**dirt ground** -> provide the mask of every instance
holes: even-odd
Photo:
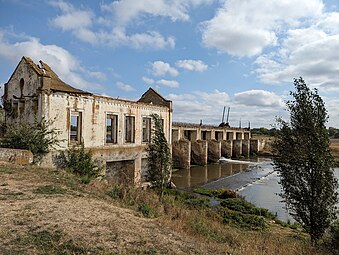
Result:
[[[112,202],[89,193],[77,190],[76,186],[72,187],[72,183],[67,183],[67,176],[61,177],[53,176],[53,172],[42,173],[41,170],[18,168],[14,171],[3,164],[0,168],[0,210],[1,214],[0,231],[0,254],[211,254],[215,254],[215,251],[209,251],[204,246],[187,237],[174,232],[167,228],[162,226],[154,219],[145,218],[136,212],[131,210],[114,206]]]

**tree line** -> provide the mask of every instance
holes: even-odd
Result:
[[[277,133],[278,129],[274,128],[269,129],[267,128],[261,127],[259,128],[252,128],[251,131],[252,135],[265,136],[275,136]],[[339,139],[339,128],[332,127],[328,127],[330,128],[327,128],[327,132],[330,138],[333,139]]]

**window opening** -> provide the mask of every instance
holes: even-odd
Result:
[[[118,116],[116,115],[111,114],[107,114],[106,121],[106,142],[108,143],[112,143],[116,144],[117,143],[118,131]]]
[[[125,142],[128,143],[134,143],[135,141],[135,117],[133,116],[126,116],[125,121]]]
[[[142,142],[150,142],[151,140],[151,118],[145,118],[147,117],[143,118],[143,135]]]

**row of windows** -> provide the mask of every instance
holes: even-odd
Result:
[[[106,143],[118,144],[118,115],[112,114],[106,114]],[[70,138],[71,142],[80,142],[82,135],[82,112],[72,112],[70,122]],[[124,135],[124,139],[125,143],[135,143],[135,129],[136,131],[135,122],[135,116],[125,116],[124,129],[125,130]],[[142,117],[142,142],[146,143],[151,141],[151,118],[147,117]],[[163,119],[162,122],[163,125]]]

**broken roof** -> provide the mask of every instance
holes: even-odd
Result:
[[[51,68],[49,65],[40,60],[39,62],[40,62],[41,67],[40,67],[33,62],[31,58],[25,56],[22,58],[26,60],[26,61],[39,75],[49,77],[51,78],[51,82],[50,89],[53,91],[58,92],[62,92],[80,94],[86,94],[90,95],[93,93],[88,92],[75,88],[61,80],[58,76]]]

